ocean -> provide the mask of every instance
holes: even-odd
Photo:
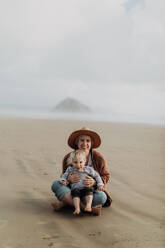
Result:
[[[161,114],[157,112],[158,113],[144,113],[144,111],[141,113],[131,113],[128,111],[118,112],[118,113],[107,109],[100,111],[102,110],[97,111],[95,110],[89,113],[69,113],[63,112],[59,113],[59,112],[52,111],[52,108],[44,107],[36,107],[22,106],[14,105],[10,106],[6,105],[1,105],[0,108],[0,118],[22,118],[43,119],[49,119],[56,120],[54,119],[72,120],[93,121],[109,122],[126,123],[137,123],[155,125],[165,125],[165,114],[163,113]]]

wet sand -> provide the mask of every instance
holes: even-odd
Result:
[[[14,119],[0,119],[0,141],[1,139],[0,152],[1,161],[0,168],[0,193],[1,197],[0,206],[0,242],[2,248],[43,248],[47,247],[60,248],[84,248],[89,247],[93,248],[102,247],[125,248],[132,248],[136,247],[143,248],[161,248],[165,247],[165,127],[144,125],[107,123],[78,121]],[[108,162],[109,169],[112,175],[111,180],[107,187],[111,194],[113,201],[111,208],[103,208],[101,217],[92,216],[88,214],[84,214],[77,216],[72,216],[72,209],[64,209],[60,212],[54,212],[51,207],[51,202],[55,199],[53,194],[50,189],[52,182],[56,179],[58,179],[61,172],[61,162],[63,157],[70,149],[67,145],[67,137],[73,130],[86,126],[99,132],[102,138],[102,145],[98,150],[103,153]]]

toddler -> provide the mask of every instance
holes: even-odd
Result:
[[[84,151],[82,150],[78,150],[71,152],[70,156],[67,161],[68,167],[65,172],[61,177],[61,183],[66,185],[70,182],[66,181],[70,173],[75,174],[81,174],[80,181],[75,183],[70,183],[72,197],[73,197],[73,204],[75,208],[73,214],[80,214],[80,200],[81,198],[85,202],[85,206],[84,211],[89,212],[93,211],[92,210],[91,206],[92,204],[94,187],[87,187],[83,184],[83,180],[88,176],[89,176],[93,177],[96,181],[98,190],[102,190],[104,189],[104,185],[99,173],[94,170],[93,167],[87,166],[85,166],[86,160],[86,156]]]

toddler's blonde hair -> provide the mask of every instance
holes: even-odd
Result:
[[[86,162],[86,155],[84,151],[80,149],[79,149],[77,150],[76,150],[70,153],[70,154],[67,160],[67,165],[71,165],[72,163],[73,158],[83,157]]]

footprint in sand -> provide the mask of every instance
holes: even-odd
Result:
[[[87,234],[90,236],[102,235],[101,234],[101,232],[99,231],[91,233]]]
[[[59,235],[52,235],[44,234],[42,237],[42,239],[48,240],[52,239],[56,239],[60,237]]]
[[[51,242],[47,245],[50,247],[51,247],[55,244],[52,242]]]
[[[6,220],[0,220],[0,228],[5,228],[7,226],[7,222],[9,221]]]

